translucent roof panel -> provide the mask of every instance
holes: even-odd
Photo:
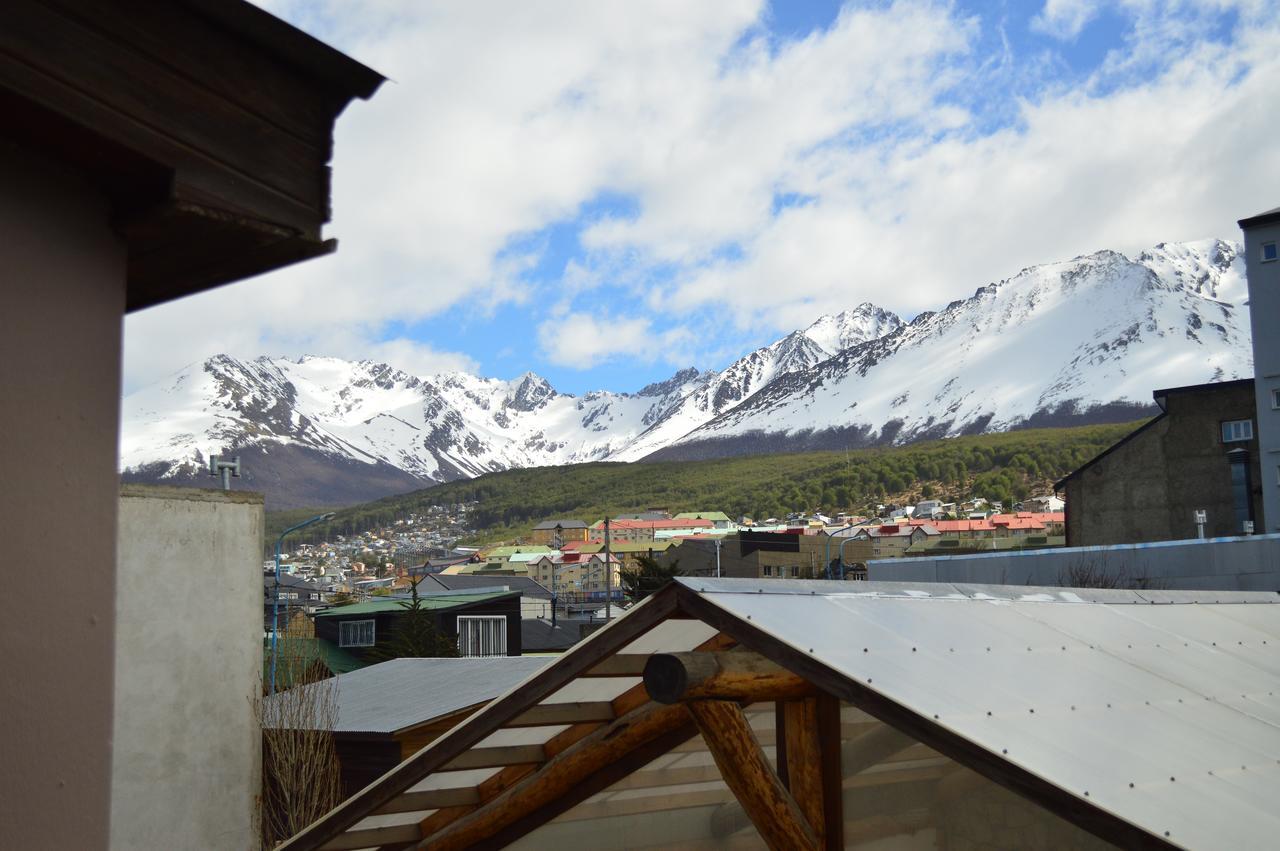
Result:
[[[933,585],[921,587],[871,582],[852,592],[848,584],[819,582],[784,588],[775,583],[682,580],[706,600],[820,664],[843,680],[874,692],[1037,777],[1156,836],[1187,847],[1267,847],[1280,830],[1280,686],[1275,649],[1280,643],[1280,606],[1275,595],[1234,595],[1229,603],[1212,602],[1211,594],[1158,603],[1132,592]]]

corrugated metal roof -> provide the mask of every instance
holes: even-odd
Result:
[[[492,699],[535,673],[552,660],[548,657],[495,657],[485,658],[400,658],[339,675],[336,679],[338,714],[334,732],[368,732],[391,733]]]

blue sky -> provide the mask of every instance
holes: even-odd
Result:
[[[566,392],[636,389],[687,365],[713,369],[822,315],[870,301],[910,318],[1028,266],[1105,248],[1132,252],[1161,241],[1237,236],[1234,219],[1277,204],[1280,118],[1256,104],[1275,100],[1280,42],[1273,6],[1260,0],[986,2],[764,3],[757,0],[487,4],[380,0],[368,3],[278,1],[266,7],[393,78],[370,102],[349,106],[336,131],[333,234],[341,240],[338,255],[136,315],[126,325],[126,390],[220,351],[243,356],[317,354],[383,360],[419,374],[458,368],[505,379],[532,369]],[[243,319],[223,329],[204,320],[224,311]]]

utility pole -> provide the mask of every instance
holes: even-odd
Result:
[[[606,624],[611,618],[612,571],[611,564],[611,560],[610,519],[606,516],[604,520],[604,539],[605,579],[606,601]]]
[[[329,520],[335,516],[332,511],[309,519],[286,529],[279,536],[275,544],[273,599],[272,610],[272,625],[269,685],[269,694],[274,695],[276,691],[276,678],[278,647],[280,568],[283,541],[286,536],[295,531],[313,524]]]
[[[722,537],[715,540],[716,562],[716,577],[721,578],[721,565],[720,552],[723,541]]]

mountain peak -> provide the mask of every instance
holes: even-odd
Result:
[[[828,353],[834,354],[865,342],[882,337],[896,330],[904,324],[897,315],[868,302],[864,302],[856,307],[836,314],[824,315],[805,328],[802,333]]]

